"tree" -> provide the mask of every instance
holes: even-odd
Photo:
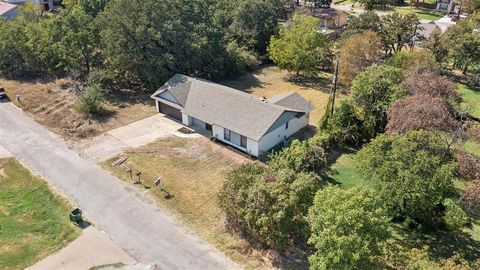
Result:
[[[277,34],[278,22],[278,18],[282,9],[282,2],[278,0],[244,0],[240,1],[221,1],[218,3],[217,16],[220,16],[220,23],[228,30],[227,39],[234,41],[239,45],[262,55],[266,54],[268,46],[271,36]]]
[[[424,95],[429,96],[435,98],[440,98],[444,99],[454,105],[458,105],[462,100],[460,95],[457,90],[455,85],[446,77],[437,75],[432,72],[423,72],[421,73],[417,72],[416,68],[414,68],[408,72],[403,80],[402,85],[406,92],[410,95]]]
[[[273,62],[281,68],[298,74],[302,71],[308,74],[313,74],[319,68],[325,68],[326,63],[332,64],[331,42],[323,35],[318,31],[319,21],[314,17],[302,14],[295,14],[292,19],[290,28],[282,28],[279,33],[279,37],[272,36],[268,51],[270,58]]]
[[[110,2],[97,18],[98,23],[101,27],[101,48],[108,68],[116,71],[119,77],[134,85],[155,89],[176,73],[192,74],[207,78],[220,78],[230,75],[234,72],[232,66],[237,66],[239,58],[234,49],[228,50],[225,41],[225,30],[215,20],[215,1],[185,1],[167,0],[163,1],[147,0],[119,0]]]
[[[404,98],[406,99],[398,100],[388,109],[388,123],[386,129],[386,134],[398,133],[403,134],[409,131],[422,129],[432,131],[436,131],[453,132],[461,126],[459,122],[457,122],[453,116],[453,111],[450,105],[443,99],[424,95]]]
[[[367,11],[371,11],[377,7],[385,7],[391,2],[387,0],[357,0],[358,2],[364,6]]]
[[[477,157],[469,153],[462,149],[456,149],[455,154],[454,152],[458,165],[458,171],[461,176],[468,180],[480,180],[480,158]]]
[[[363,71],[371,65],[380,61],[381,39],[372,31],[369,30],[345,39],[342,43],[340,50],[339,63],[340,61],[339,73],[342,80],[347,83],[351,82],[357,74]]]
[[[280,249],[290,246],[295,238],[301,237],[308,238],[309,234],[308,225],[305,218],[316,192],[324,183],[318,176],[310,173],[301,173],[297,174],[289,170],[274,172],[260,165],[251,163],[237,166],[227,174],[226,180],[218,195],[220,208],[225,212],[228,224],[231,229],[244,235],[249,240],[262,243]]]
[[[325,8],[329,8],[331,6],[332,0],[314,0],[312,1],[315,7]]]
[[[402,136],[398,135],[381,135],[359,151],[356,159],[358,171],[363,178],[376,185],[379,195],[383,200],[391,216],[395,218],[402,218],[418,224],[433,226],[442,223],[442,203],[448,198],[454,196],[455,192],[453,185],[456,173],[456,167],[451,156],[440,137],[432,132],[423,131],[411,131]]]
[[[367,141],[376,136],[376,134],[383,132],[387,123],[387,110],[393,102],[404,95],[404,91],[399,85],[402,75],[400,70],[392,67],[387,66],[373,65],[357,76],[353,82],[351,90],[352,104],[356,109],[360,119],[363,124],[364,134]]]
[[[449,56],[453,58],[456,63],[462,67],[462,73],[465,74],[467,73],[468,69],[471,65],[476,65],[480,64],[480,35],[471,33],[467,33],[462,36],[455,44],[452,50],[450,51]]]
[[[99,36],[98,30],[92,22],[93,16],[89,15],[82,9],[78,7],[74,7],[60,16],[56,17],[50,29],[54,42],[48,48],[55,51],[59,60],[55,68],[62,67],[64,72],[78,71],[84,78],[88,75],[93,67],[99,64],[98,56]]]
[[[309,258],[311,269],[365,269],[372,265],[373,257],[380,254],[383,246],[389,236],[388,222],[380,200],[372,190],[361,188],[342,189],[331,185],[317,192],[313,204],[309,211],[308,219],[311,229],[309,243],[315,246],[316,250]]]
[[[342,33],[342,37],[344,38],[364,32],[369,30],[379,34],[382,27],[381,20],[377,13],[370,11],[366,11],[368,12],[361,13],[359,16],[352,19],[347,26],[346,30]]]
[[[405,47],[411,43],[413,38],[421,28],[418,24],[419,24],[418,19],[415,14],[408,14],[404,15],[394,12],[394,13],[386,15],[381,18],[382,26],[380,32],[380,36],[382,39],[385,51],[388,54],[396,53],[401,51]]]
[[[442,32],[440,28],[436,27],[434,30],[426,41],[422,43],[422,46],[427,49],[435,56],[435,60],[440,64],[444,63],[448,55],[448,49],[446,48],[444,43],[441,37]]]

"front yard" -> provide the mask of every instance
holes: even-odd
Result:
[[[75,110],[75,102],[79,98],[68,89],[72,89],[72,83],[69,79],[47,80],[40,80],[20,81],[0,79],[0,84],[4,86],[8,96],[13,103],[30,114],[35,120],[55,133],[60,135],[67,140],[78,139],[93,136],[147,117],[155,114],[155,108],[153,103],[147,93],[143,93],[124,91],[117,91],[107,94],[105,105],[107,111],[93,119],[88,119],[82,114]]]
[[[68,216],[71,206],[58,196],[52,193],[47,184],[40,178],[32,176],[30,172],[14,159],[0,159],[0,269],[24,269],[65,246],[80,234],[80,230],[69,222]]]
[[[104,168],[113,172],[116,176],[134,186],[141,192],[153,197],[162,209],[166,209],[189,227],[203,239],[211,243],[233,260],[243,265],[248,269],[265,268],[265,257],[263,253],[253,248],[238,237],[230,234],[225,227],[224,216],[217,204],[217,193],[224,181],[224,172],[237,164],[250,161],[244,157],[226,148],[222,145],[218,145],[205,138],[185,139],[172,136],[124,153],[130,158],[119,166],[112,167],[111,165],[118,157],[112,159],[101,164]],[[157,178],[161,176],[164,189],[170,193],[170,197],[152,182]],[[142,171],[141,178],[142,184],[134,184],[136,171]],[[132,167],[134,180],[130,176],[125,170]]]

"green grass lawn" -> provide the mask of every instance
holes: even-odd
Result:
[[[418,19],[422,19],[434,21],[439,19],[443,17],[445,15],[444,14],[435,10],[427,9],[423,8],[407,7],[395,7],[394,10],[401,14],[409,14],[413,13],[417,15]]]
[[[23,269],[58,250],[74,239],[80,234],[80,230],[71,224],[68,219],[69,205],[51,192],[47,184],[41,179],[34,176],[14,159],[0,159],[0,269]]]
[[[350,148],[344,148],[339,154],[335,161],[331,167],[332,171],[329,175],[330,178],[343,187],[349,188],[360,185],[369,185],[360,178],[356,171],[354,164],[354,160],[357,150]]]
[[[470,87],[464,84],[459,83],[457,84],[458,88],[458,89],[461,94],[463,98],[463,104],[462,102],[463,109],[465,109],[469,111],[472,115],[478,118],[480,118],[480,89]]]

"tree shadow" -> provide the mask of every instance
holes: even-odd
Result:
[[[291,83],[305,88],[308,88],[320,91],[325,93],[329,93],[330,92],[331,84],[331,79],[321,76],[315,75],[317,76],[307,76],[292,74],[288,74],[286,80]]]
[[[432,232],[411,231],[411,230],[400,228],[399,230],[400,236],[394,238],[398,244],[405,248],[411,249],[416,248],[420,249],[425,245],[429,247],[428,252],[430,258],[436,260],[447,259],[451,257],[456,253],[463,255],[465,259],[472,262],[480,259],[480,241],[475,240],[469,233],[460,230],[454,231],[448,231],[440,230]],[[478,221],[473,221],[477,224],[478,224]]]
[[[259,75],[261,72],[260,68],[259,70],[252,72],[245,73],[244,75],[238,77],[238,78],[221,82],[221,84],[225,85],[229,87],[249,93],[253,92],[252,91],[252,88],[263,88],[267,85],[265,82],[261,82],[255,75]]]

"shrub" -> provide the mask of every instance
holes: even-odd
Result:
[[[338,145],[345,143],[351,143],[355,144],[361,141],[364,137],[363,125],[362,121],[357,114],[355,108],[350,101],[346,100],[341,102],[339,106],[335,109],[334,113],[330,118],[329,122],[326,124],[321,123],[320,130],[325,136],[330,136],[333,141]]]
[[[313,204],[309,211],[309,221],[312,235],[308,242],[316,247],[316,252],[309,257],[311,269],[364,269],[371,265],[374,257],[380,254],[383,245],[389,236],[387,220],[380,200],[373,190],[361,188],[343,189],[335,186],[331,186],[318,191]]]
[[[444,219],[448,229],[453,230],[459,229],[463,227],[469,223],[469,219],[467,215],[463,210],[454,200],[450,199],[446,199],[444,203],[444,205],[446,208]]]
[[[294,237],[308,239],[309,231],[305,217],[316,192],[324,184],[319,177],[310,173],[303,173],[297,174],[289,170],[275,172],[256,164],[245,164],[235,168],[227,174],[226,180],[218,195],[220,208],[226,213],[228,226],[233,230],[241,234],[251,241],[258,243],[262,243],[274,248],[283,249],[291,245]]]
[[[314,141],[305,141],[301,142],[297,140],[294,140],[289,147],[283,149],[277,152],[272,153],[269,157],[268,163],[269,167],[276,171],[287,169],[292,170],[295,172],[318,172],[320,169],[325,167],[326,157],[325,151],[321,146],[314,143]]]
[[[97,84],[95,84],[89,87],[88,87],[84,94],[80,97],[76,104],[76,109],[77,111],[91,115],[94,115],[100,112],[104,109],[103,102],[104,95],[105,91]]]

